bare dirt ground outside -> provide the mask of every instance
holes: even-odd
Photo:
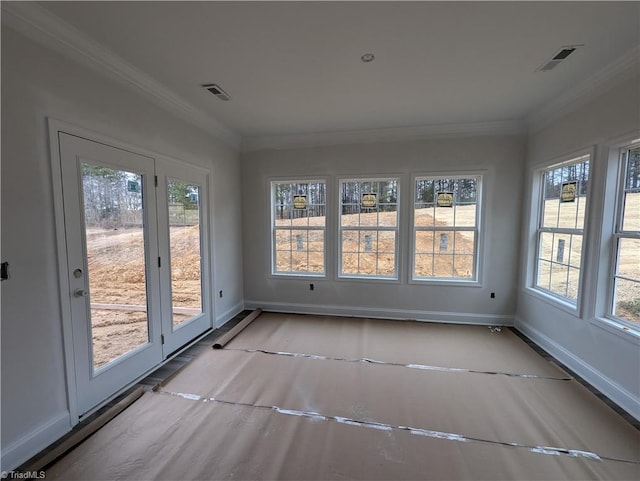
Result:
[[[92,310],[92,329],[95,367],[98,367],[147,342],[147,317],[145,303],[145,274],[142,230],[138,228],[111,230],[91,228],[87,233],[90,287]],[[459,232],[455,235],[437,230],[418,232],[415,240],[416,250],[416,274],[420,276],[443,276],[472,277],[474,242],[474,232]],[[200,310],[200,259],[198,254],[199,226],[171,227],[173,306]],[[386,232],[378,236],[375,230],[345,231],[342,264],[345,273],[364,273],[374,275],[392,275],[395,267],[395,232]],[[279,221],[279,225],[289,225],[293,229],[279,232],[275,250],[278,270],[297,270],[321,272],[324,264],[323,232],[317,231],[295,230],[296,226],[306,225],[306,219],[296,219],[292,221]],[[437,209],[434,215],[432,210],[420,209],[415,212],[416,225],[443,226],[452,225],[453,209]],[[619,270],[627,277],[640,279],[640,241],[625,249]],[[572,270],[567,281],[566,270],[559,269],[556,275],[551,273],[550,291],[577,294],[577,277],[572,277]],[[640,284],[629,282],[619,287],[619,301],[640,304]],[[378,220],[375,213],[343,216],[344,226],[374,226]],[[626,224],[629,228],[640,229],[640,193],[630,199],[631,207]],[[565,237],[563,260],[580,258],[582,246],[578,239]],[[558,259],[558,237],[545,236],[542,247],[543,258]],[[472,205],[456,208],[456,224],[472,226],[475,215]],[[616,310],[618,315],[640,325],[639,311],[623,307],[619,302]],[[560,225],[575,224],[576,211],[560,206]],[[395,226],[395,212],[380,213],[381,225]],[[174,312],[174,325],[190,318],[188,314]],[[103,309],[99,305],[129,305],[131,310]],[[550,219],[558,216],[557,207],[550,206],[545,210]],[[324,218],[309,218],[310,225],[323,225]],[[298,250],[298,235],[303,235],[302,252]],[[446,249],[441,249],[442,235],[447,234]],[[491,233],[486,233],[486,242],[492,242]],[[541,268],[541,276],[549,274]]]
[[[349,230],[349,227],[365,227],[379,225],[386,227],[396,227],[396,212],[349,214],[342,216],[343,230],[341,267],[343,274],[390,276],[395,275],[396,235],[395,231],[359,230]],[[423,277],[447,277],[468,278],[473,277],[474,232],[458,232],[454,235],[449,231],[436,231],[424,231],[418,232],[415,239],[416,253],[416,275]],[[291,221],[277,221],[276,225],[293,227],[291,231],[285,230],[277,232],[276,239],[276,265],[279,272],[323,272],[324,250],[322,231],[295,230],[295,226],[306,226],[307,218],[302,218]],[[433,227],[453,225],[454,208],[440,208],[432,215],[433,209],[419,209],[415,211],[415,225]],[[464,226],[473,226],[475,222],[475,206],[465,206],[456,208],[456,224]],[[309,225],[323,225],[324,217],[309,218]],[[298,241],[300,235],[302,242]]]
[[[91,228],[87,230],[87,241],[92,327],[94,366],[99,367],[139,346],[148,342],[143,234],[142,228],[110,229]],[[189,312],[197,313],[201,310],[199,238],[199,225],[189,226],[172,226],[170,231],[173,305],[173,323],[176,325],[190,318]],[[120,306],[131,306],[129,311]]]

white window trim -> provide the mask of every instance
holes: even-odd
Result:
[[[615,284],[615,268],[617,263],[618,245],[619,241],[623,238],[632,239],[640,239],[640,233],[632,233],[632,231],[623,231],[624,190],[626,178],[625,176],[628,159],[623,164],[622,159],[622,150],[628,151],[634,148],[640,147],[640,142],[636,142],[625,147],[619,150],[618,168],[619,172],[616,193],[615,222],[615,226],[612,233],[612,254],[614,261],[611,266],[609,280],[610,278],[610,288],[608,289],[609,297],[607,316],[611,319],[622,323],[631,327],[636,327],[631,325],[625,320],[613,315],[615,296],[614,288]]]
[[[622,151],[640,145],[640,130],[608,143],[608,151],[604,159],[606,163],[606,175],[603,202],[603,214],[602,230],[600,234],[600,256],[595,283],[596,288],[595,309],[595,316],[590,322],[623,338],[640,344],[640,329],[617,317],[612,315],[614,298],[614,275],[617,258],[616,232],[620,219],[622,207],[622,196],[625,171],[621,157]]]
[[[640,330],[633,329],[614,320],[602,317],[597,317],[589,320],[591,324],[597,327],[613,334],[640,347]]]
[[[487,170],[463,170],[465,171],[412,174],[411,178],[412,188],[412,195],[410,200],[409,253],[408,251],[409,261],[408,284],[419,285],[439,285],[469,287],[482,287],[482,273],[484,245],[484,230],[483,226],[486,184],[488,174]],[[475,278],[468,280],[457,278],[418,278],[414,277],[415,257],[415,210],[416,180],[423,178],[437,179],[442,178],[468,178],[471,177],[479,177],[479,183],[476,195],[476,227],[469,229],[477,232],[474,255],[475,271]]]
[[[583,311],[584,291],[585,280],[589,271],[587,259],[590,212],[592,203],[591,198],[593,187],[593,178],[595,163],[595,148],[592,146],[585,149],[578,150],[532,166],[529,170],[530,174],[529,181],[530,188],[529,221],[527,249],[527,268],[525,292],[539,299],[576,317],[580,317]],[[585,216],[582,229],[583,245],[580,263],[580,276],[578,286],[578,294],[575,303],[564,297],[542,288],[536,285],[537,273],[537,263],[539,248],[539,237],[540,221],[542,214],[542,202],[544,187],[544,172],[568,163],[585,156],[589,156],[589,183],[587,189],[587,201],[585,207]]]
[[[381,175],[355,176],[341,176],[336,179],[337,192],[335,193],[337,202],[336,209],[337,214],[336,225],[336,260],[335,258],[336,271],[335,280],[353,282],[353,281],[389,283],[401,283],[401,275],[400,271],[401,263],[399,257],[401,254],[400,246],[402,241],[402,214],[401,216],[403,202],[402,191],[404,187],[401,175],[387,174],[379,174]],[[397,209],[396,227],[391,227],[357,226],[354,230],[369,230],[388,231],[396,233],[396,237],[394,257],[394,276],[363,275],[353,274],[342,274],[342,234],[343,230],[342,223],[342,185],[347,182],[383,182],[386,181],[397,181],[397,197],[396,201]]]
[[[328,257],[328,251],[327,247],[329,243],[328,234],[330,218],[329,211],[330,207],[329,198],[330,193],[329,186],[329,178],[322,176],[314,176],[312,177],[300,176],[294,177],[271,177],[267,179],[268,191],[268,208],[269,212],[267,216],[269,224],[268,229],[270,239],[269,246],[269,255],[266,257],[269,259],[268,278],[281,279],[290,279],[311,278],[315,280],[327,279],[329,266]],[[323,256],[324,264],[324,272],[320,273],[306,272],[280,272],[275,270],[275,235],[274,198],[274,183],[304,184],[315,183],[324,183],[325,187],[325,224],[323,228],[319,227],[311,229],[307,227],[302,228],[299,230],[322,230],[324,234]]]

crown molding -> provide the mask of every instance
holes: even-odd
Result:
[[[637,45],[601,70],[578,84],[570,90],[529,114],[525,119],[530,134],[537,132],[556,120],[580,108],[615,85],[640,73],[640,45]]]
[[[243,137],[242,144],[242,151],[251,151],[269,149],[283,149],[306,148],[337,145],[416,140],[432,138],[492,135],[514,135],[526,133],[525,125],[519,120],[505,120],[503,121],[445,124],[435,124],[411,127],[374,129],[287,135],[267,136]]]
[[[598,72],[520,120],[450,124],[437,124],[412,127],[265,136],[241,137],[208,114],[198,109],[161,84],[35,2],[17,1],[1,1],[0,6],[2,13],[2,24],[14,29],[48,48],[55,50],[111,78],[121,81],[142,92],[159,106],[233,147],[248,151],[267,149],[287,149],[363,143],[383,142],[454,136],[519,134],[536,132],[558,119],[581,107],[616,84],[640,73],[640,45],[636,46]]]
[[[122,81],[143,92],[158,105],[180,118],[187,121],[232,147],[239,148],[241,141],[241,137],[207,114],[198,109],[152,78],[41,6],[34,2],[4,1],[1,3],[2,17],[2,24],[14,29],[44,46],[55,50],[109,77]]]

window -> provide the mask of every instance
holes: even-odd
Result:
[[[613,301],[611,305],[611,314],[622,321],[636,327],[640,327],[640,145],[636,145],[629,148],[624,149],[621,156],[621,173],[618,207],[614,236],[616,253],[613,276]]]
[[[372,179],[370,180],[341,180],[340,185],[340,265],[339,272],[341,277],[358,277],[392,279],[397,279],[398,202],[399,198],[399,179]]]
[[[271,182],[272,230],[272,273],[288,275],[310,275],[321,276],[325,274],[325,247],[326,183],[322,181],[300,181],[296,182]]]
[[[589,176],[589,156],[585,155],[547,169],[542,172],[542,194],[540,201],[537,234],[537,245],[535,287],[575,304],[578,300],[582,259],[582,249]]]
[[[413,230],[413,280],[452,280],[477,281],[477,261],[480,207],[479,202],[480,196],[481,176],[457,176],[455,177],[417,177],[415,183]]]

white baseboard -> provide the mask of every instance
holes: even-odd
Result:
[[[65,412],[27,434],[7,447],[2,446],[1,465],[1,471],[12,471],[42,450],[57,440],[71,430],[71,420],[69,412]]]
[[[222,327],[227,322],[232,319],[238,314],[244,310],[245,306],[243,301],[239,302],[226,311],[216,316],[215,325],[216,328]]]
[[[640,399],[616,383],[568,350],[532,326],[520,319],[516,319],[515,327],[523,333],[544,350],[564,364],[587,382],[604,394],[620,407],[636,419],[640,420]]]
[[[402,320],[412,320],[429,322],[455,323],[460,324],[513,326],[513,316],[433,311],[411,310],[347,306],[305,304],[252,301],[248,300],[244,304],[246,309],[261,308],[265,311],[292,313],[354,317]]]

